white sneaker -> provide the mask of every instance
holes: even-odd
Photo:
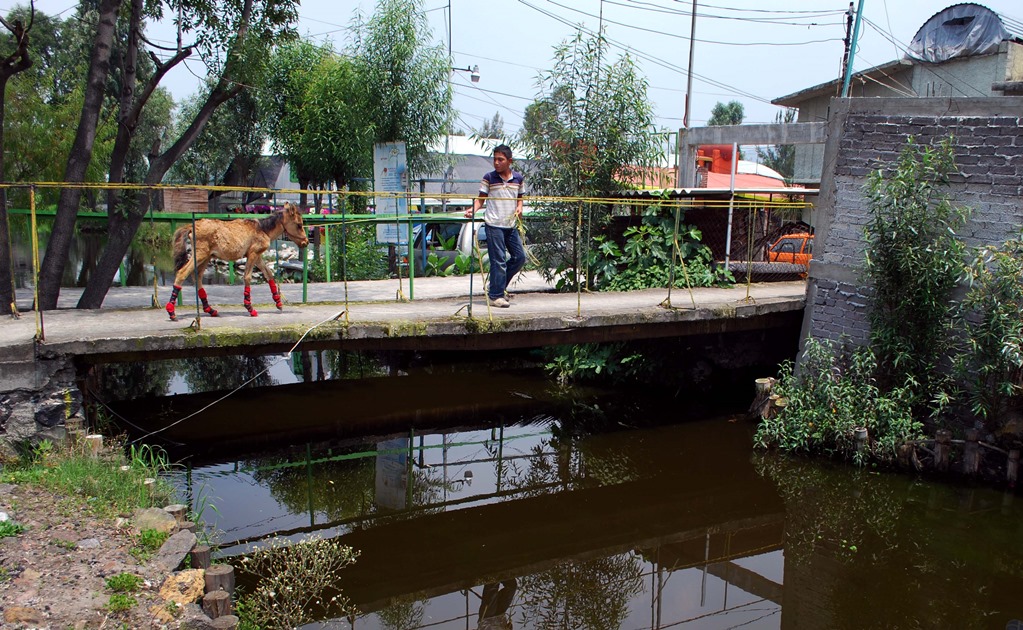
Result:
[[[507,291],[505,291],[504,295],[504,299],[509,301],[509,302],[513,300],[514,296]]]
[[[488,299],[490,305],[501,308],[506,308],[510,307],[510,302],[503,297],[501,297],[494,299]]]

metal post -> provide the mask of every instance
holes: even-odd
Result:
[[[420,203],[419,208],[420,214],[425,214],[425,189],[426,181],[422,177],[419,184],[420,191]],[[424,275],[425,275],[427,255],[427,243],[425,229],[425,224],[424,222],[423,227],[422,265],[424,269]]]
[[[302,255],[302,275],[303,295],[302,302],[307,304],[308,292],[308,259],[307,255]],[[303,249],[299,247],[300,254],[303,254]]]
[[[40,271],[39,256],[39,246],[35,196],[35,186],[29,187],[32,238],[33,289],[34,293],[34,306],[36,313],[37,333],[37,340],[41,341],[45,341],[44,319],[39,300],[39,275]]]
[[[725,250],[725,269],[728,270],[730,259],[732,234],[733,216],[735,193],[735,180],[737,168],[738,156],[738,144],[733,142],[732,147],[732,163],[730,181],[730,194],[728,215]]]
[[[415,272],[414,267],[415,265],[413,245],[413,228],[412,215],[408,213],[407,234],[406,257],[409,263],[409,300],[414,300],[414,284]],[[410,209],[407,203],[407,213]]]
[[[330,224],[324,224],[324,232],[325,250],[324,252],[325,262],[326,282],[330,282],[332,276],[331,272],[332,268],[332,258],[330,244]]]
[[[863,9],[864,0],[859,0],[849,53],[848,61],[845,70],[844,80],[841,94],[843,98],[848,97],[849,90],[857,43]]]

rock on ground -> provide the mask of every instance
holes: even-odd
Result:
[[[60,630],[68,629],[129,628],[135,629],[178,628],[180,620],[167,622],[157,619],[150,611],[151,607],[166,607],[157,590],[165,576],[143,566],[130,554],[133,544],[131,533],[124,521],[97,518],[80,509],[80,503],[67,500],[40,489],[24,485],[9,485],[0,494],[0,510],[26,529],[19,536],[0,538],[0,608],[3,612],[0,627],[21,630],[30,628]],[[132,573],[147,579],[143,588],[132,595],[139,603],[130,610],[122,613],[111,613],[105,609],[112,593],[106,588],[105,579],[123,572]]]

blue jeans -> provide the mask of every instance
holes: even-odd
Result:
[[[517,228],[504,228],[487,225],[486,230],[488,251],[490,264],[488,297],[493,300],[503,296],[511,279],[518,273],[525,264],[526,258],[520,235]]]

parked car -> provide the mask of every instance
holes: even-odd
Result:
[[[796,233],[786,235],[779,238],[769,247],[769,262],[776,262],[797,264],[807,266],[812,258],[813,240],[813,234],[807,233]]]

